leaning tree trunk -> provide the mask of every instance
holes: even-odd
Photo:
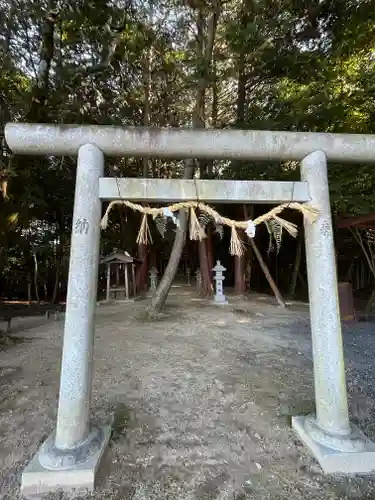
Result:
[[[188,221],[188,213],[183,208],[179,212],[179,228],[176,228],[176,234],[172,249],[168,263],[158,287],[155,296],[149,309],[149,313],[160,313],[166,301],[169,292],[172,286],[173,281],[176,274],[183,251],[186,240]],[[183,179],[192,179],[194,174],[195,160],[187,160],[185,163],[184,174]]]
[[[286,303],[281,294],[277,286],[272,277],[266,264],[263,259],[259,250],[253,238],[251,238],[250,241],[253,251],[256,256],[266,278],[277,300],[278,304],[282,307],[286,307]]]
[[[266,278],[277,300],[278,304],[282,307],[286,307],[286,303],[281,294],[275,282],[272,277],[267,265],[264,261],[260,252],[255,242],[255,238],[250,238],[250,243],[253,251]],[[248,211],[246,205],[245,204],[244,209],[245,220],[249,220]]]
[[[193,113],[192,122],[193,128],[204,128],[204,108],[205,94],[206,90],[210,84],[210,71],[215,37],[220,10],[220,6],[217,1],[213,1],[213,11],[208,21],[207,36],[206,44],[204,38],[204,30],[206,13],[201,9],[198,14],[197,21],[197,57],[202,69],[201,77],[198,82],[196,100]],[[185,243],[188,223],[188,216],[186,210],[180,210],[179,214],[180,228],[177,228],[176,234],[169,261],[149,310],[152,313],[158,313],[162,310],[173,282],[183,251]],[[185,162],[184,174],[183,179],[192,179],[194,174],[195,160],[192,159]]]
[[[155,296],[149,309],[150,313],[160,313],[166,301],[169,292],[172,286],[173,281],[176,274],[177,270],[185,244],[188,224],[188,214],[183,208],[179,212],[179,228],[176,229],[176,234],[170,257],[162,278],[157,289]],[[185,163],[184,174],[183,179],[192,179],[194,172],[194,160],[187,160]]]

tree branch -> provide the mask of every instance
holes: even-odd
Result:
[[[105,71],[111,64],[113,57],[120,42],[122,37],[123,32],[127,24],[126,17],[120,27],[111,26],[111,19],[106,23],[105,29],[112,37],[109,43],[108,47],[104,48],[101,60],[98,64],[96,64],[77,69],[72,72],[70,79],[70,83],[75,83],[79,79],[87,78],[88,76]]]
[[[38,121],[40,118],[40,111],[45,104],[48,96],[49,78],[51,65],[54,54],[54,32],[57,19],[57,11],[52,7],[55,7],[55,3],[51,1],[49,6],[50,8],[43,20],[40,29],[42,38],[39,55],[40,57],[36,80],[36,84],[33,89],[32,94],[32,99],[30,107],[26,115],[26,121]]]

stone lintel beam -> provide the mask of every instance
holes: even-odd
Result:
[[[100,178],[99,183],[99,197],[103,200],[119,200],[159,202],[167,203],[185,201],[198,200],[209,203],[279,203],[292,201],[299,202],[305,202],[310,200],[308,182],[244,181],[204,180],[164,179],[117,178]]]
[[[76,155],[82,145],[93,144],[108,156],[125,156],[179,158],[207,158],[216,159],[282,161],[300,161],[309,154],[317,150],[323,151],[328,161],[356,163],[365,162],[375,163],[375,135],[272,131],[228,130],[142,127],[55,125],[19,123],[8,123],[5,128],[5,136],[8,145],[14,154],[47,155]]]

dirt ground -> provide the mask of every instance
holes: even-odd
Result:
[[[248,300],[231,298],[228,306],[217,307],[194,299],[194,293],[186,288],[174,288],[164,318],[149,322],[144,316],[145,303],[107,305],[98,307],[92,411],[93,420],[99,422],[114,413],[116,422],[109,449],[103,461],[95,493],[81,498],[100,500],[145,500],[350,499],[374,499],[375,477],[353,477],[325,476],[295,437],[290,427],[290,415],[310,412],[314,408],[313,397],[311,351],[307,306],[295,303],[287,310],[280,310],[270,298],[255,296]],[[53,321],[16,334],[24,335],[23,342],[0,351],[0,499],[19,500],[19,484],[21,471],[53,428],[56,416],[63,321]],[[375,439],[375,391],[373,362],[375,350],[374,324],[366,323],[344,328],[348,384],[352,417],[369,436]],[[44,497],[53,500],[66,498],[58,493]]]

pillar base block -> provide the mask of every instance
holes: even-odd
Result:
[[[217,296],[215,295],[213,299],[211,301],[212,304],[221,306],[222,305],[228,305],[228,301],[225,296]]]
[[[55,431],[48,437],[41,447],[38,452],[24,470],[21,479],[21,494],[27,498],[31,498],[45,493],[59,491],[79,493],[85,493],[94,491],[95,477],[111,436],[111,425],[107,425],[93,431],[89,437],[91,439],[75,450],[68,450],[63,452],[54,448]]]
[[[367,474],[375,471],[375,443],[369,440],[360,430],[357,426],[351,425],[352,433],[348,436],[334,437],[334,447],[327,445],[333,437],[328,435],[323,444],[312,437],[316,437],[315,432],[311,432],[312,427],[311,424],[313,417],[309,416],[297,416],[292,418],[292,427],[299,438],[319,463],[325,473],[330,474],[336,473],[349,474]],[[341,450],[338,448],[338,441],[342,443]]]

